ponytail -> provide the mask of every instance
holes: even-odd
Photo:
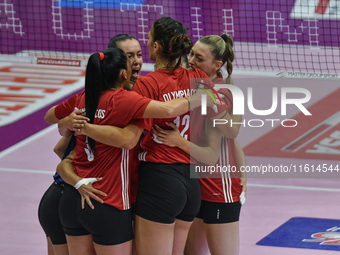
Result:
[[[232,74],[233,68],[232,62],[233,62],[235,57],[233,49],[233,41],[230,35],[226,34],[224,34],[221,36],[224,41],[225,41],[226,45],[226,47],[225,51],[223,55],[223,63],[227,62],[226,68],[228,73],[228,77]]]
[[[128,59],[125,53],[121,49],[117,48],[110,48],[99,53],[95,53],[91,55],[88,61],[85,78],[85,101],[86,117],[90,118],[90,123],[94,123],[95,114],[97,110],[101,93],[106,90],[117,87],[117,82],[119,78],[120,72],[123,69],[127,70]],[[88,137],[88,145],[93,152],[95,149],[95,143],[92,138]]]
[[[101,89],[102,79],[100,64],[100,53],[96,53],[91,55],[88,61],[85,78],[85,101],[86,117],[90,118],[90,123],[93,123],[96,110],[99,102],[99,98],[101,93]],[[94,151],[94,140],[88,136],[88,143],[92,151]]]

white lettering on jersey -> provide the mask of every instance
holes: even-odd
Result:
[[[106,110],[102,109],[97,109],[95,114],[95,118],[104,119],[105,117]],[[80,109],[84,111],[85,112],[81,115],[86,116],[85,108],[82,108],[84,109]]]
[[[87,155],[88,161],[92,161],[94,160],[94,156],[93,152],[90,148],[89,144],[88,143],[88,137],[86,137],[86,142],[87,148],[84,148]]]
[[[97,118],[104,119],[105,117],[105,113],[106,111],[102,109],[97,109],[96,113],[95,114],[95,118]]]
[[[163,100],[166,102],[175,99],[180,98],[187,97],[196,93],[196,90],[194,89],[186,89],[188,90],[184,90],[172,91],[173,92],[163,94]]]

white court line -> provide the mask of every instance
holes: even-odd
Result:
[[[8,148],[1,152],[0,153],[0,159],[5,156],[13,152],[31,142],[54,130],[57,129],[57,124],[54,124],[40,131],[29,137],[14,145]]]
[[[310,187],[294,186],[277,185],[263,184],[247,184],[247,186],[252,187],[270,188],[290,189],[301,190],[319,191],[337,192],[340,192],[340,189],[321,188],[314,187]]]
[[[0,171],[14,172],[27,173],[34,173],[45,174],[52,175],[56,172],[54,171],[50,171],[36,170],[20,169],[4,168],[0,168]]]

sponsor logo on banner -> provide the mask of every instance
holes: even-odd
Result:
[[[81,61],[79,60],[74,60],[60,59],[42,58],[37,58],[37,64],[48,65],[66,66],[71,66],[80,67],[81,65]]]
[[[301,78],[313,78],[326,79],[333,79],[340,78],[339,75],[340,74],[321,73],[317,73],[299,72],[290,72],[284,71],[276,74],[277,77],[282,78],[286,77]]]

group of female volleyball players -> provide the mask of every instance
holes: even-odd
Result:
[[[45,193],[39,205],[39,219],[47,237],[49,255],[69,254],[73,255],[132,254],[145,255],[162,254],[239,254],[239,219],[241,204],[245,201],[246,177],[228,172],[220,172],[207,176],[201,175],[194,179],[190,174],[190,165],[200,165],[241,166],[246,164],[244,154],[236,139],[240,126],[217,125],[213,127],[211,119],[240,120],[241,116],[232,115],[232,96],[226,88],[219,91],[221,102],[217,108],[209,95],[207,115],[202,115],[200,109],[202,93],[217,83],[225,84],[219,69],[225,64],[229,75],[227,81],[231,83],[232,63],[234,59],[232,38],[228,35],[203,37],[193,45],[185,27],[178,21],[165,16],[155,22],[148,33],[148,48],[150,60],[155,61],[155,71],[141,77],[142,57],[141,47],[136,39],[129,35],[118,35],[112,38],[106,50],[90,55],[86,69],[85,90],[59,105],[53,107],[46,113],[45,120],[49,123],[58,123],[59,132],[63,135],[54,150],[62,160],[54,177],[55,181]],[[182,61],[188,55],[189,68],[184,68]]]

